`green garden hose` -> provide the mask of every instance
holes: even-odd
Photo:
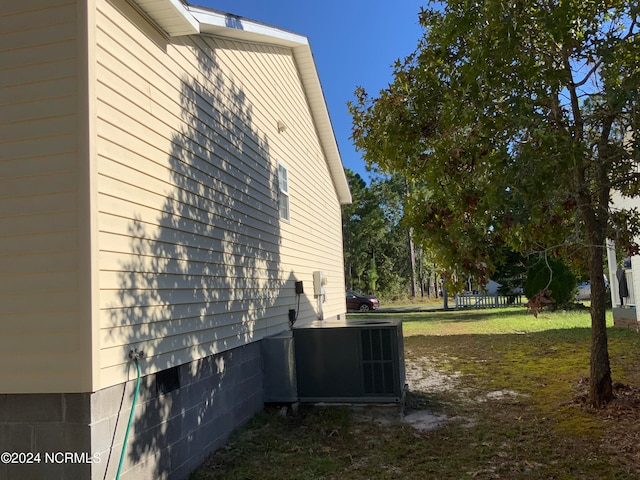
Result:
[[[126,452],[127,442],[131,426],[134,416],[134,412],[139,392],[141,380],[141,373],[140,366],[138,360],[137,356],[134,358],[137,370],[137,377],[135,391],[132,405],[129,418],[128,424],[126,430],[119,463],[115,479],[119,480],[124,457]]]

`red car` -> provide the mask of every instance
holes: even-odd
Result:
[[[365,296],[351,291],[346,291],[346,300],[347,310],[355,310],[365,312],[378,309],[380,305],[378,298],[374,297]]]

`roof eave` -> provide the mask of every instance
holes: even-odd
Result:
[[[189,12],[186,5],[179,0],[135,0],[137,5],[159,26],[170,36],[179,36],[197,34],[199,33],[199,23]]]
[[[293,49],[294,57],[298,66],[299,73],[305,88],[310,110],[315,123],[320,142],[324,151],[338,197],[341,204],[350,204],[352,200],[347,178],[344,169],[332,124],[330,118],[322,88],[310,47],[307,44],[306,48],[298,47]]]

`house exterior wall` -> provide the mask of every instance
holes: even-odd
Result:
[[[79,110],[84,90],[79,73],[84,40],[79,19],[85,10],[70,0],[36,0],[28,2],[3,2],[0,14],[3,45],[11,46],[0,53],[3,71],[0,77],[1,128],[0,133],[0,235],[0,349],[0,393],[79,392],[88,389],[90,368],[89,327],[79,293],[83,275],[81,254],[83,240],[80,225],[86,212],[81,199],[83,190],[81,177],[84,173],[81,141],[78,134]]]
[[[632,256],[630,268],[624,268],[630,296],[625,298],[622,305],[619,294],[619,283],[615,272],[622,262],[622,258],[616,258],[615,243],[609,241],[607,251],[608,263],[610,274],[609,280],[610,280],[613,317],[615,326],[640,330],[640,315],[638,311],[638,304],[640,292],[640,256]],[[640,200],[623,197],[616,192],[613,196],[613,204],[620,208],[640,208]]]
[[[0,360],[0,444],[15,452],[84,454],[83,461],[35,466],[0,465],[0,478],[115,478],[137,376],[130,350],[143,351],[141,388],[120,478],[184,478],[237,427],[262,407],[261,338],[289,328],[289,310],[297,309],[297,322],[344,317],[345,309],[340,204],[290,48],[201,35],[169,38],[126,0],[32,0],[27,6],[3,4],[0,28],[11,49],[0,54],[3,67],[0,167]],[[288,167],[290,220],[278,218],[278,164]],[[323,271],[329,279],[325,297],[313,296],[313,271]],[[304,294],[297,297],[293,284],[304,281]]]
[[[100,334],[100,389],[130,379],[128,353],[133,347],[145,351],[144,375],[244,345],[288,328],[288,309],[298,308],[293,282],[303,280],[306,291],[300,302],[299,321],[315,319],[320,306],[312,291],[313,270],[325,271],[329,278],[326,300],[321,306],[326,318],[345,314],[340,208],[290,49],[202,36],[167,38],[124,0],[98,1],[96,17],[96,104]],[[280,221],[277,206],[277,166],[280,161],[289,169],[291,221]],[[279,133],[278,120],[287,127]]]

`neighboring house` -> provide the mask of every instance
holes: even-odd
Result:
[[[640,330],[640,315],[637,308],[638,300],[640,293],[640,256],[621,258],[616,257],[615,241],[608,241],[607,256],[610,275],[609,282],[611,289],[611,294],[613,317],[615,326]],[[630,208],[640,208],[640,198],[626,198],[616,193],[613,197],[613,204],[619,207]]]
[[[485,291],[487,295],[491,295],[494,296],[498,294],[498,291],[501,286],[501,284],[493,280],[489,279],[483,290]]]
[[[40,464],[0,464],[0,478],[112,479],[118,466],[137,377],[130,353],[142,351],[142,382],[120,478],[184,478],[239,425],[263,407],[260,339],[290,329],[289,310],[297,310],[298,321],[345,319],[345,302],[340,207],[351,198],[308,41],[303,36],[220,12],[185,5],[176,0],[35,0],[27,2],[2,2],[1,100],[0,271],[0,451],[70,453],[76,457],[41,457]],[[326,296],[314,296],[314,272],[325,272]],[[296,296],[295,281],[303,281],[304,294]]]

